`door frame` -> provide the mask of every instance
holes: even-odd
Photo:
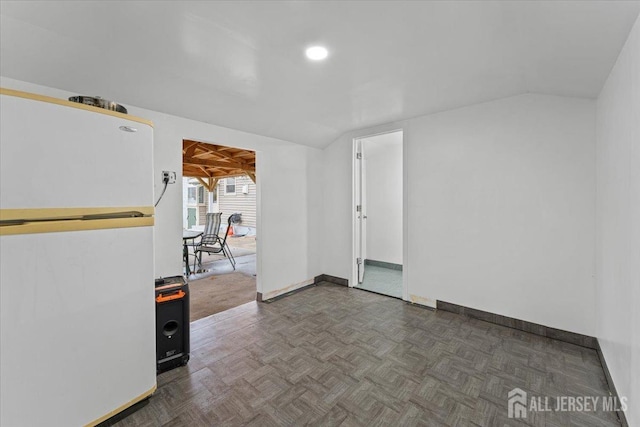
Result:
[[[355,165],[354,169],[355,189],[354,198],[353,202],[356,210],[354,218],[355,224],[354,232],[356,237],[354,241],[356,257],[356,277],[354,282],[354,286],[361,283],[361,278],[364,279],[364,261],[367,255],[366,246],[367,241],[366,238],[366,210],[367,206],[366,199],[366,165],[363,138],[354,139],[355,145]],[[358,205],[361,209],[358,211]]]
[[[402,132],[402,186],[403,200],[402,205],[403,231],[402,236],[403,240],[402,245],[403,251],[402,258],[403,262],[402,279],[403,282],[402,299],[409,302],[408,275],[408,196],[407,185],[408,181],[407,176],[407,130],[403,127],[391,127],[387,130],[382,130],[378,132],[366,133],[353,137],[351,154],[352,162],[352,182],[351,205],[352,239],[352,255],[350,263],[352,267],[351,279],[349,281],[349,287],[354,287],[358,285],[358,270],[356,260],[358,256],[358,251],[357,240],[359,237],[358,229],[357,194],[358,178],[357,180],[358,167],[357,162],[358,142],[363,139],[396,132]]]

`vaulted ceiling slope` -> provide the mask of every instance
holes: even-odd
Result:
[[[624,1],[405,2],[395,1],[295,2],[81,1],[1,1],[0,73],[4,76],[87,95],[99,95],[118,102],[322,148],[347,131],[527,92],[595,98],[598,94],[640,10],[640,2]],[[329,48],[329,58],[323,62],[311,62],[304,57],[305,47],[319,43]]]

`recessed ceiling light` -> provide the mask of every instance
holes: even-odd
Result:
[[[328,53],[327,49],[321,46],[315,46],[308,48],[306,51],[306,55],[309,59],[314,60],[321,60],[325,59],[328,55]]]

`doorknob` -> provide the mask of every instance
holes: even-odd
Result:
[[[365,215],[363,215],[363,219],[367,219],[367,216]]]

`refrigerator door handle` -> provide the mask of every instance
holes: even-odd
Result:
[[[111,213],[99,214],[95,214],[83,215],[81,219],[84,220],[107,219],[118,218],[131,218],[149,216],[139,211],[124,211],[122,212]]]
[[[120,209],[108,208],[80,208],[29,210],[0,210],[0,235],[27,234],[40,233],[77,231],[99,229],[154,226],[154,207],[144,207],[129,209],[125,207]]]
[[[99,214],[77,215],[45,218],[23,219],[18,219],[0,220],[0,226],[13,225],[22,225],[27,223],[44,222],[65,221],[80,220],[85,221],[103,219],[137,218],[148,216],[139,211],[126,211],[122,212],[108,213]]]

